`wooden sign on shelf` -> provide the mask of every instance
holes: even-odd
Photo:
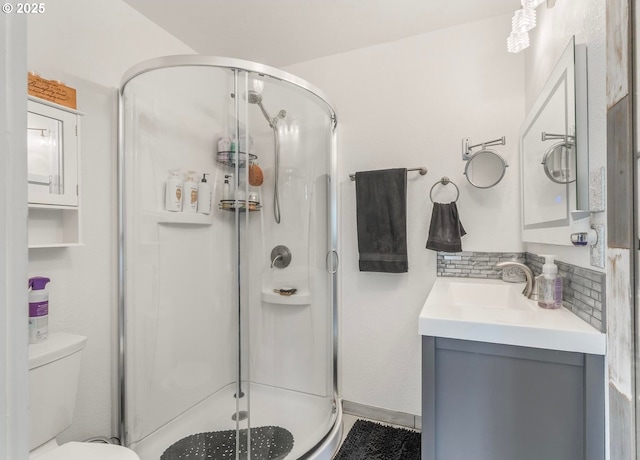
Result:
[[[29,95],[74,109],[77,109],[76,98],[76,89],[67,86],[61,82],[53,80],[47,80],[34,73],[30,72],[28,74],[28,93]]]

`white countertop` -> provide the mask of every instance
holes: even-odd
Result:
[[[423,335],[546,349],[604,355],[606,350],[606,335],[590,325],[565,308],[550,310],[539,307],[535,301],[529,300],[521,294],[524,283],[514,284],[498,280],[463,278],[438,277],[435,282],[425,302],[419,317],[419,333]]]

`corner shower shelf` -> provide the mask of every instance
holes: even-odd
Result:
[[[262,301],[268,303],[274,304],[291,305],[309,305],[311,302],[311,296],[310,292],[306,291],[298,291],[294,294],[289,296],[277,294],[278,293],[262,290]]]
[[[181,224],[204,225],[211,225],[213,221],[213,217],[212,214],[191,213],[179,212],[165,212],[157,212],[157,220],[159,224]]]
[[[250,212],[261,211],[262,206],[259,202],[251,201],[246,202],[241,200],[221,200],[219,204],[219,209],[232,212],[237,209],[241,212],[247,211],[247,202],[248,204],[248,211]]]
[[[217,162],[221,163],[227,166],[235,167],[235,158],[233,158],[234,151],[219,151],[218,154]],[[257,155],[249,153],[244,152],[240,152],[238,155],[239,160],[238,167],[245,167],[247,155],[249,156],[249,161],[251,162],[257,159]],[[220,157],[222,153],[222,159]]]

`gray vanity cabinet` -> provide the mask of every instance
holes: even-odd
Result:
[[[605,456],[604,439],[604,356],[426,336],[422,336],[422,460],[603,460]]]

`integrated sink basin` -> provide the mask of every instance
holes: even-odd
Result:
[[[435,282],[423,306],[419,319],[419,331],[421,335],[469,340],[565,351],[570,351],[604,355],[606,347],[605,335],[566,309],[547,310],[539,307],[536,302],[528,299],[522,294],[524,283],[506,283],[501,280],[483,279],[438,277]]]
[[[459,278],[461,279],[451,279],[446,282],[446,303],[452,306],[459,307],[486,308],[509,309],[529,309],[530,306],[525,302],[519,302],[522,300],[526,300],[521,293],[525,283],[514,284],[510,284],[503,282],[493,282],[496,280],[476,280]]]

